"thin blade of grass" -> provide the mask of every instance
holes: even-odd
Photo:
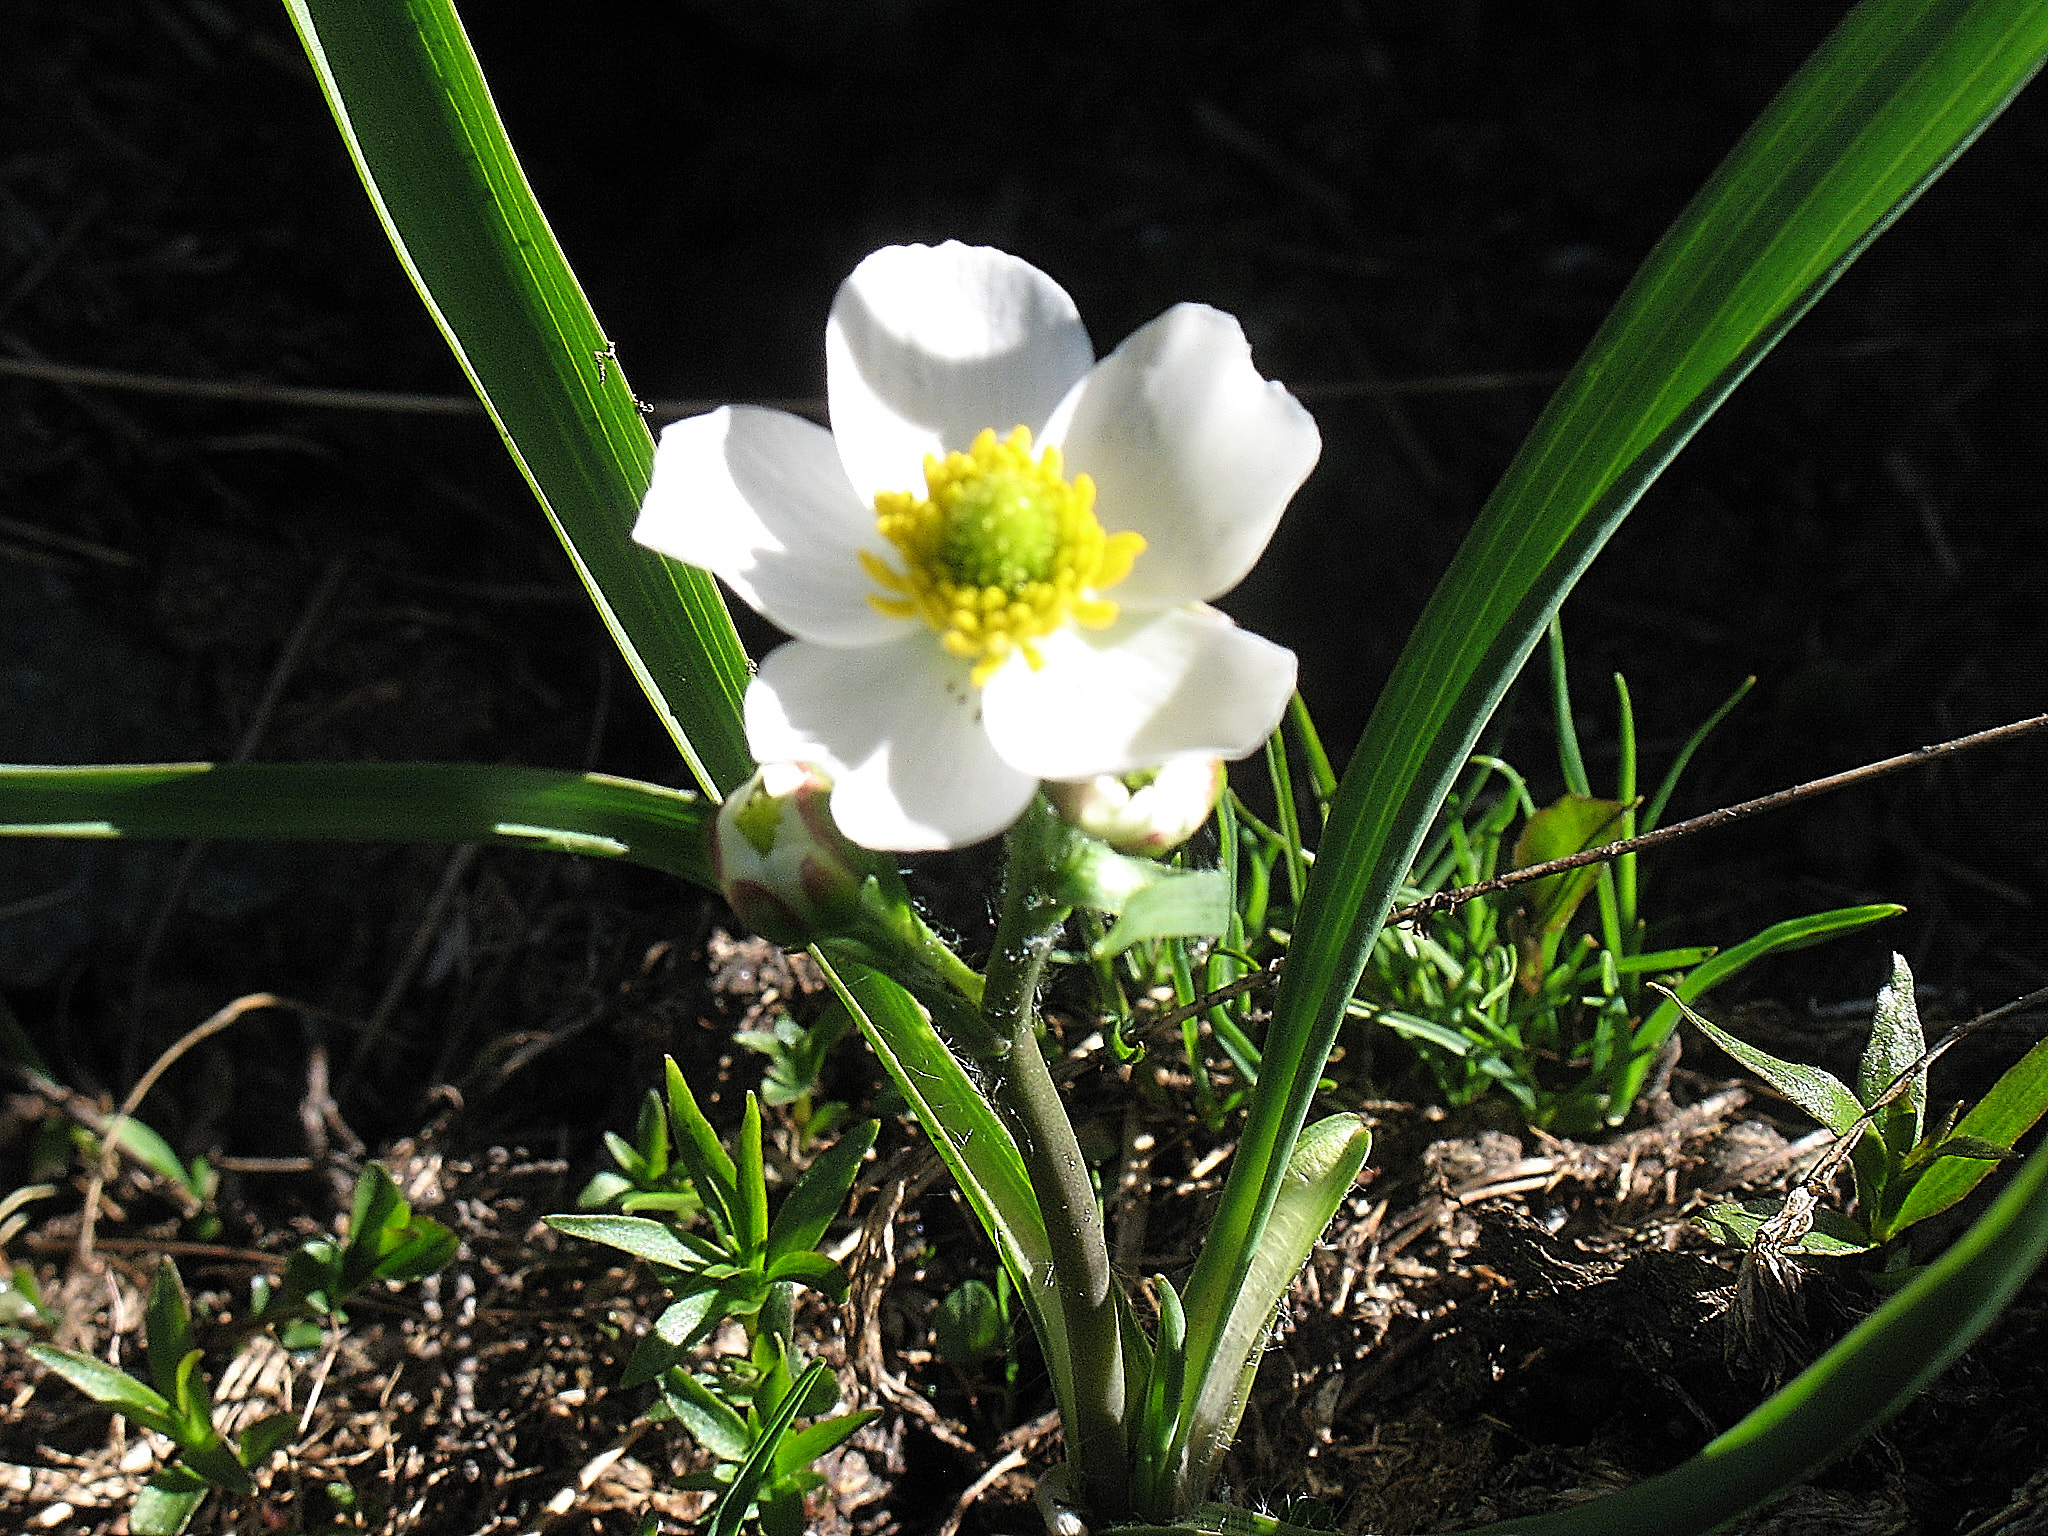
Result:
[[[1222,1320],[1256,1252],[1289,1156],[1374,936],[1433,818],[1481,731],[1572,585],[1649,485],[1725,397],[1876,236],[1918,197],[2036,72],[2048,47],[2048,0],[1865,0],[1797,73],[1660,242],[1547,408],[1480,516],[1413,631],[1345,773],[1310,880],[1264,1050],[1264,1068],[1214,1222],[1186,1295],[1191,1384],[1217,1369]]]
[[[544,509],[623,656],[700,785],[715,798],[752,772],[739,712],[748,663],[712,577],[632,544],[630,531],[651,473],[653,441],[614,354],[529,187],[450,0],[285,0],[356,169],[400,260]]]
[[[203,763],[77,767],[0,766],[0,836],[255,839],[488,843],[627,860],[715,889],[706,840],[714,810],[695,794],[606,775],[506,766],[454,764],[215,764]]]

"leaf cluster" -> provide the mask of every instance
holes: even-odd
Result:
[[[813,1161],[770,1216],[759,1099],[749,1091],[732,1152],[722,1144],[673,1058],[665,1062],[665,1095],[652,1093],[640,1116],[635,1146],[610,1136],[607,1143],[631,1192],[601,1175],[584,1191],[586,1205],[594,1191],[620,1204],[620,1213],[563,1214],[547,1218],[556,1230],[618,1249],[645,1261],[672,1298],[628,1361],[622,1386],[656,1382],[660,1396],[649,1417],[681,1423],[718,1461],[691,1484],[719,1492],[710,1528],[727,1536],[752,1512],[769,1536],[795,1536],[804,1529],[803,1495],[822,1480],[809,1466],[873,1417],[867,1411],[826,1418],[795,1431],[795,1420],[823,1414],[836,1403],[836,1387],[822,1361],[803,1369],[790,1336],[794,1291],[808,1286],[836,1302],[844,1299],[848,1279],[838,1263],[817,1249],[880,1129],[872,1119],[855,1126]],[[738,1321],[750,1341],[745,1356],[719,1356],[700,1373],[685,1363],[696,1346],[727,1321]]]
[[[91,1398],[173,1442],[173,1458],[151,1478],[130,1512],[130,1528],[140,1536],[176,1536],[186,1528],[207,1492],[214,1489],[245,1496],[257,1492],[250,1473],[290,1439],[296,1421],[291,1413],[275,1413],[254,1422],[232,1443],[215,1427],[202,1350],[195,1339],[189,1302],[175,1263],[166,1256],[158,1267],[145,1313],[147,1378],[138,1377],[93,1357],[40,1342],[28,1345],[29,1356]],[[292,1328],[316,1315],[345,1323],[341,1305],[372,1283],[406,1283],[441,1269],[455,1254],[455,1235],[433,1219],[414,1215],[385,1170],[373,1162],[358,1181],[346,1240],[313,1239],[290,1255],[282,1283],[275,1289],[259,1286],[253,1313],[260,1325],[277,1328],[286,1347],[300,1347]]]
[[[1846,1155],[1854,1177],[1856,1213],[1817,1211],[1811,1228],[1778,1242],[1780,1251],[1795,1255],[1841,1257],[1881,1250],[1917,1223],[1948,1209],[1966,1196],[2048,1110],[2048,1041],[2040,1042],[2003,1074],[1973,1107],[1958,1102],[1928,1128],[1928,1053],[1909,965],[1895,953],[1891,977],[1876,997],[1871,1028],[1852,1086],[1822,1068],[1784,1060],[1738,1038],[1687,1007],[1686,1016],[1720,1047],[1820,1122],[1835,1137],[1834,1150],[1808,1182],[1819,1183]],[[1695,1219],[1724,1242],[1751,1247],[1787,1206],[1784,1198],[1762,1198],[1718,1204]],[[1883,1284],[1896,1286],[1909,1272],[1897,1265],[1878,1271]]]
[[[1579,1134],[1618,1122],[1627,1114],[1677,1021],[1675,1005],[1644,997],[1645,980],[1662,974],[1688,999],[1702,995],[1763,957],[1845,934],[1903,910],[1889,903],[1843,908],[1780,922],[1722,953],[1708,946],[1648,947],[1636,854],[1555,874],[1379,931],[1349,1012],[1408,1041],[1454,1106],[1499,1090],[1537,1127]],[[1754,683],[1747,679],[1686,741],[1646,803],[1638,798],[1633,706],[1626,681],[1616,673],[1619,760],[1613,793],[1595,796],[1585,768],[1569,693],[1561,628],[1550,625],[1551,695],[1566,794],[1539,809],[1519,772],[1497,757],[1475,755],[1396,900],[1409,902],[1654,830],[1695,751]],[[1521,828],[1510,847],[1505,839],[1519,816]]]

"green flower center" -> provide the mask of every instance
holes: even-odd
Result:
[[[1020,425],[1004,440],[985,428],[966,452],[926,459],[927,495],[886,491],[876,495],[877,529],[904,559],[904,571],[865,551],[859,556],[868,575],[884,590],[868,599],[880,611],[895,617],[924,619],[950,653],[973,662],[972,681],[979,687],[1016,652],[1035,670],[1043,663],[1035,642],[1070,621],[1096,629],[1114,622],[1118,606],[1098,595],[1124,578],[1146,543],[1135,531],[1106,535],[1094,513],[1094,484],[1086,474],[1066,480],[1060,450],[1051,447],[1032,457],[1030,430]]]

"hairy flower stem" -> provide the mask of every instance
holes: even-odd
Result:
[[[1096,1515],[1113,1519],[1127,1512],[1130,1489],[1125,1426],[1126,1389],[1116,1290],[1093,1183],[1073,1128],[1040,1049],[1035,997],[1040,974],[1068,909],[1046,892],[1071,832],[1040,797],[1010,833],[1003,903],[982,1001],[983,1019],[1008,1048],[997,1064],[996,1095],[1040,1199],[1052,1261],[1052,1287],[1064,1315],[1076,1400],[1067,1406],[1066,1445]]]
[[[985,981],[948,944],[932,931],[915,909],[899,875],[889,867],[863,892],[862,913],[872,931],[886,933],[903,960],[928,972],[960,996],[979,1004]],[[897,968],[886,965],[882,969],[892,972]]]

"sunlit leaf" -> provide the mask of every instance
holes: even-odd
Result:
[[[1846,268],[1959,154],[2037,70],[2048,47],[2048,0],[1865,0],[1784,88],[1652,252],[1530,434],[1427,605],[1369,719],[1331,810],[1264,1045],[1264,1065],[1220,1204],[1186,1293],[1191,1338],[1212,1338],[1257,1252],[1291,1152],[1373,939],[1457,773],[1564,596],[1651,483],[1727,395]],[[1191,1358],[1191,1382],[1227,1363]]]
[[[653,442],[617,361],[527,184],[450,0],[287,0],[287,7],[347,148],[394,250],[532,487],[624,657],[702,787],[715,793],[738,785],[752,770],[738,713],[748,665],[712,577],[632,544],[630,530],[651,474]]]

